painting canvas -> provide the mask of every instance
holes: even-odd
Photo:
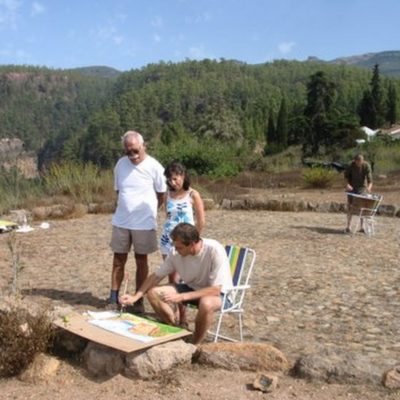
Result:
[[[153,342],[159,338],[178,333],[183,331],[181,328],[160,323],[156,321],[134,315],[129,313],[109,312],[88,312],[89,318],[89,323],[111,332],[146,343]]]
[[[94,342],[128,353],[134,352],[191,335],[190,331],[177,327],[171,326],[155,321],[149,317],[138,316],[131,314],[112,311],[88,311],[84,313],[73,312],[61,316],[53,322],[56,326],[71,333],[75,334]]]

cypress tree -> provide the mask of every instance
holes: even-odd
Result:
[[[276,143],[276,132],[274,120],[271,112],[268,119],[268,122],[266,134],[266,139],[267,145],[270,145]]]
[[[283,97],[281,101],[280,109],[279,110],[277,123],[276,134],[277,142],[281,147],[283,149],[287,147],[288,141],[288,117],[286,101],[285,97]]]
[[[310,77],[310,81],[307,85],[307,104],[304,111],[304,115],[307,122],[307,130],[304,136],[303,151],[305,155],[309,153],[312,155],[318,154],[321,145],[325,145],[330,134],[330,126],[329,115],[333,107],[335,96],[336,88],[333,82],[331,82],[323,71],[318,71]]]
[[[391,82],[388,89],[387,106],[387,111],[386,120],[392,125],[396,123],[397,117],[397,94],[395,86]]]
[[[379,66],[380,65],[376,64],[373,69],[373,74],[370,85],[371,85],[371,95],[373,107],[375,112],[374,115],[373,125],[369,127],[375,129],[380,127],[384,124],[386,115],[385,108],[383,92],[381,82],[379,70]]]

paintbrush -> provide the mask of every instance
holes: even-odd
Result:
[[[129,274],[127,273],[126,272],[124,277],[125,281],[123,293],[124,296],[127,292],[128,283],[129,279]],[[120,312],[120,316],[121,316],[125,309],[125,305],[121,305]]]

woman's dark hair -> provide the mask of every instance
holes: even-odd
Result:
[[[177,161],[173,161],[167,165],[165,169],[164,174],[167,179],[167,185],[170,190],[173,190],[172,186],[170,185],[169,180],[172,176],[173,174],[182,175],[184,176],[183,187],[183,188],[186,192],[189,189],[190,185],[190,177],[184,165]]]

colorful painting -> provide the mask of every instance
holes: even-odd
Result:
[[[149,343],[161,337],[164,337],[184,331],[181,328],[164,324],[159,322],[127,313],[122,313],[110,311],[102,312],[94,312],[88,311],[87,314],[89,318],[88,322],[96,326],[111,332],[130,338],[137,340],[144,343]]]

